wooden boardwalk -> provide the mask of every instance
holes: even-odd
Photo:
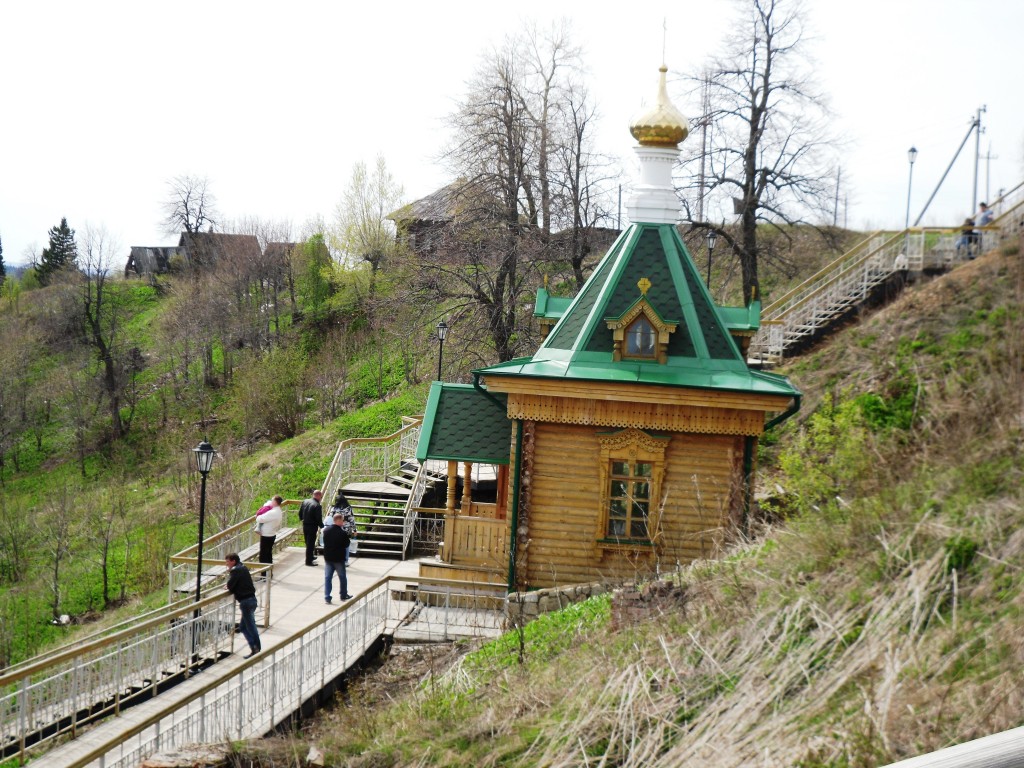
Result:
[[[173,732],[185,715],[174,715],[149,725],[156,715],[180,704],[183,711],[190,706],[195,707],[197,694],[214,699],[214,686],[237,685],[240,676],[254,680],[274,675],[275,658],[296,644],[296,636],[309,631],[309,644],[321,643],[319,653],[342,659],[341,672],[360,659],[379,633],[344,633],[347,647],[339,647],[335,634],[329,640],[315,634],[330,613],[355,615],[360,603],[380,600],[378,582],[388,577],[418,581],[418,562],[354,557],[348,569],[349,592],[357,598],[342,605],[337,594],[337,576],[333,584],[334,602],[329,605],[324,602],[324,568],[304,566],[304,549],[292,546],[275,555],[275,575],[271,591],[269,628],[259,627],[263,652],[247,662],[241,656],[249,650],[241,636],[236,634],[232,654],[150,701],[129,708],[121,714],[84,730],[78,738],[37,758],[43,764],[60,768],[90,764],[86,758],[101,746],[118,740],[121,733],[141,742],[155,732],[162,749],[193,742],[222,740],[228,733],[206,733],[203,724],[175,736]],[[458,635],[494,636],[500,632],[501,618],[496,612],[449,609],[443,612],[390,601],[391,610],[398,608],[394,623],[407,619],[395,633],[396,638],[419,641],[443,640]],[[298,683],[300,702],[316,693],[323,685],[338,676],[338,667],[325,674],[314,664],[303,662]],[[276,714],[272,703],[262,708],[270,710],[238,729],[258,737],[286,717],[288,704],[280,705]],[[455,625],[463,623],[463,632]]]

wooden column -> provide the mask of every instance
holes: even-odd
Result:
[[[457,480],[457,462],[450,460],[448,464],[446,510],[449,514],[455,512],[455,504]]]
[[[447,468],[447,481],[446,510],[443,542],[441,548],[441,558],[443,562],[451,563],[454,551],[455,530],[458,512],[455,507],[457,472],[457,462],[449,460]]]
[[[508,502],[509,465],[499,465],[497,477],[495,519],[507,519]]]
[[[464,468],[463,472],[464,476],[464,488],[461,505],[464,514],[468,514],[472,512],[471,491],[471,484],[472,462],[464,462]]]

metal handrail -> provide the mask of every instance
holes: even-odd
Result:
[[[492,621],[490,625],[480,623],[481,611],[458,610],[469,606],[481,596],[493,597],[496,584],[388,576],[355,595],[355,599],[327,612],[322,618],[285,639],[280,645],[235,667],[229,679],[214,679],[107,738],[87,752],[59,762],[63,768],[80,768],[98,761],[103,768],[133,768],[153,752],[216,739],[245,739],[264,735],[295,712],[360,658],[384,634],[395,631],[421,605],[403,597],[410,587],[430,587],[441,602],[435,609],[441,632],[447,634],[457,628],[464,634],[492,633],[495,628],[496,612],[487,612]]]
[[[879,236],[884,236],[885,232],[877,231],[868,236],[839,257],[823,267],[811,276],[765,307],[762,314],[765,318],[779,313],[779,308],[794,296],[803,292],[806,288],[832,272],[843,263],[859,256],[863,250],[870,248],[872,242]]]
[[[23,757],[30,747],[70,733],[73,738],[82,726],[117,714],[134,700],[158,694],[165,679],[188,673],[211,657],[234,651],[235,598],[223,591],[196,602],[181,602],[157,615],[147,614],[133,625],[104,636],[84,638],[0,673],[0,749],[4,754],[15,752]],[[252,570],[262,594],[262,624],[268,627],[271,601],[272,565],[252,566]]]
[[[989,225],[978,227],[978,239],[967,249],[956,248],[956,238],[962,236],[962,228],[909,228],[893,233],[876,232],[765,307],[760,328],[751,341],[748,354],[751,358],[779,362],[788,345],[826,326],[849,307],[863,300],[872,289],[899,269],[917,271],[931,267],[948,268],[959,258],[971,258],[979,251],[993,247],[992,238],[1002,238],[1015,225],[1024,227],[1024,181],[993,202],[992,208],[1001,211]],[[936,241],[926,250],[926,240],[936,235]]]

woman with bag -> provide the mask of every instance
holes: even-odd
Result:
[[[338,514],[342,515],[344,521],[342,527],[351,540],[350,544],[346,547],[345,558],[345,564],[348,565],[350,561],[350,555],[357,550],[357,543],[355,539],[357,532],[353,508],[339,487],[329,513],[328,517],[333,518],[334,515]]]
[[[272,550],[277,534],[282,527],[283,519],[283,512],[281,506],[283,500],[281,496],[275,496],[257,512],[255,520],[256,528],[260,535],[259,563],[272,564]]]

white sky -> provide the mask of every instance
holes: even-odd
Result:
[[[643,102],[653,97],[662,56],[662,22],[667,22],[667,62],[672,74],[693,74],[720,45],[734,8],[728,0],[652,3],[554,0],[405,2],[168,0],[24,0],[0,3],[0,235],[6,264],[26,263],[25,249],[45,247],[48,229],[65,217],[81,234],[87,223],[106,226],[127,253],[130,245],[174,245],[158,226],[169,179],[182,174],[207,176],[223,216],[292,220],[295,231],[316,214],[330,217],[357,161],[371,163],[381,153],[410,200],[426,195],[449,180],[437,159],[447,137],[445,122],[481,55],[527,18],[541,24],[568,16],[590,67],[590,89],[603,119],[598,149],[624,157],[628,173],[634,172],[627,123]],[[992,153],[988,194],[984,160],[979,171],[979,201],[1024,180],[1024,69],[1019,56],[1024,7],[1020,0],[808,0],[820,85],[831,97],[837,132],[849,142],[842,161],[847,223],[854,228],[901,227],[906,211],[909,146],[918,147],[910,218],[915,218],[955,153],[978,106],[987,105],[980,154]],[[971,212],[973,137],[922,223],[955,225]],[[670,85],[677,107],[689,116],[698,109]]]

